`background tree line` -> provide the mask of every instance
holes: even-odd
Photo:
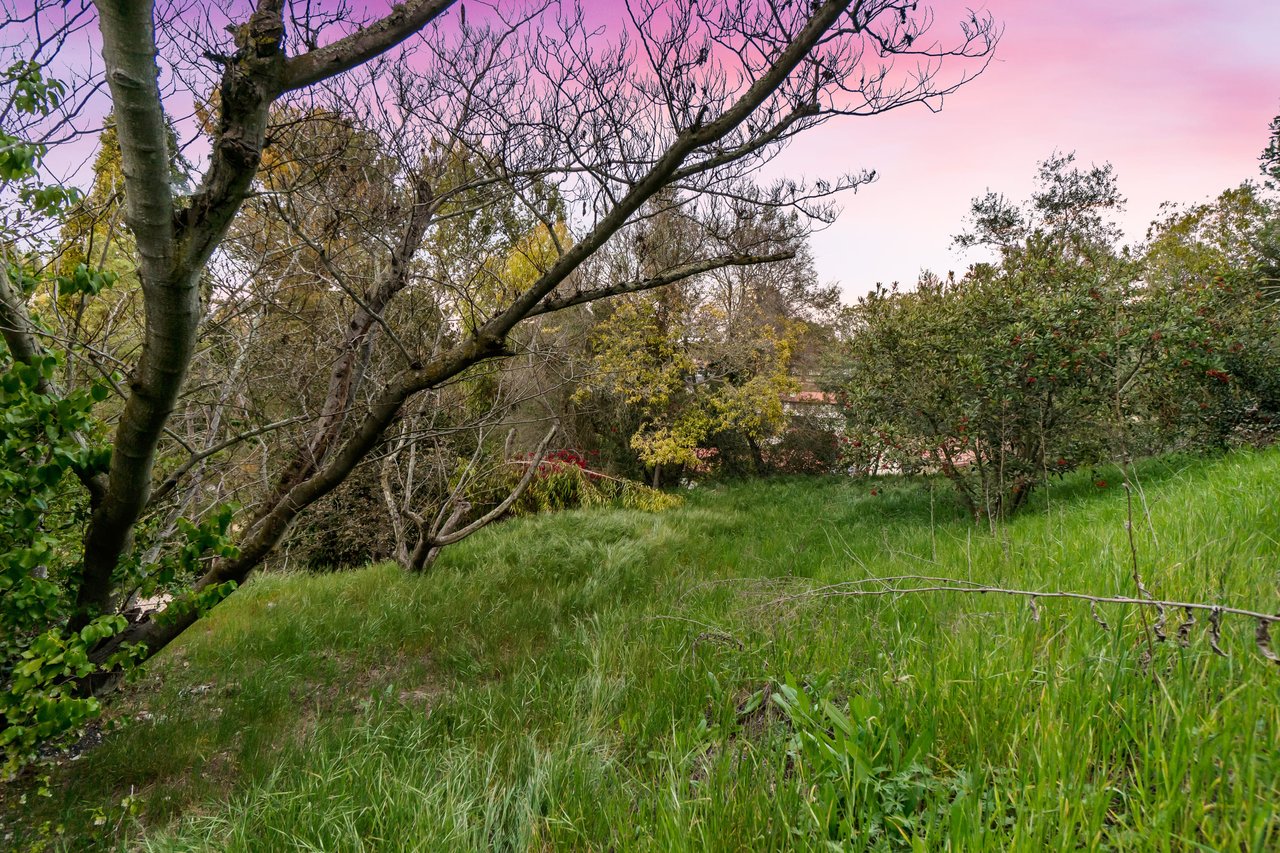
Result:
[[[6,210],[0,242],[0,329],[4,337],[0,702],[6,770],[16,770],[42,745],[76,732],[118,677],[165,647],[255,570],[274,561],[330,565],[382,555],[353,535],[370,533],[409,568],[425,569],[443,547],[518,506],[612,499],[657,506],[667,498],[629,478],[663,485],[690,467],[707,442],[734,435],[755,464],[782,423],[777,397],[832,298],[814,283],[804,248],[806,230],[835,216],[834,197],[873,178],[862,171],[812,183],[761,179],[760,171],[794,136],[834,118],[869,117],[951,93],[985,67],[1000,33],[989,17],[970,15],[948,34],[928,34],[933,17],[913,2],[634,2],[614,35],[593,28],[574,4],[521,1],[465,11],[454,0],[411,0],[376,18],[271,0],[228,4],[60,3],[6,4],[0,177]],[[56,179],[51,163],[93,132],[99,140],[92,178],[79,188]],[[88,38],[101,56],[68,49]]]
[[[1263,158],[1264,185],[1245,183],[1208,202],[1183,207],[1167,206],[1138,246],[1122,246],[1114,217],[1124,203],[1110,166],[1081,168],[1071,155],[1055,155],[1041,165],[1032,197],[1019,205],[994,192],[974,201],[969,229],[955,239],[959,246],[989,248],[994,259],[974,264],[962,277],[924,274],[913,289],[879,287],[847,310],[842,327],[843,342],[830,385],[847,415],[846,457],[855,471],[938,471],[954,484],[959,499],[975,518],[995,520],[1021,508],[1044,480],[1079,467],[1172,451],[1194,452],[1274,439],[1280,408],[1280,331],[1276,188],[1278,118]]]
[[[983,197],[960,244],[993,252],[958,279],[925,276],[913,290],[880,289],[842,312],[835,290],[816,281],[807,233],[836,214],[835,197],[875,177],[862,171],[811,184],[759,176],[792,137],[833,118],[871,116],[947,95],[983,69],[1000,35],[991,19],[971,15],[949,42],[926,33],[931,16],[912,2],[633,3],[625,35],[609,41],[564,3],[501,4],[469,20],[447,0],[416,0],[370,22],[266,1],[224,9],[46,3],[10,11],[9,65],[2,82],[0,328],[4,337],[0,458],[0,695],[6,768],[11,771],[97,714],[100,694],[267,565],[329,569],[388,557],[422,572],[444,548],[508,513],[614,501],[651,510],[673,502],[666,488],[700,477],[795,472],[941,471],[975,518],[996,520],[1020,508],[1048,476],[1099,461],[1269,436],[1277,407],[1275,187],[1242,186],[1205,205],[1167,210],[1138,248],[1123,248],[1110,218],[1122,203],[1110,168],[1079,169],[1069,155],[1050,158],[1028,203]],[[788,412],[784,401],[816,377],[842,401],[844,426]],[[98,146],[83,189],[51,178],[49,157],[92,131]],[[66,66],[61,48],[92,31],[101,39],[103,68]],[[1279,118],[1263,163],[1270,182],[1280,181]],[[104,90],[100,119],[83,118]]]

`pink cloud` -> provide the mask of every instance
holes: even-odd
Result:
[[[771,170],[817,178],[865,168],[877,169],[881,180],[845,200],[846,210],[837,223],[814,238],[815,253],[822,278],[839,282],[850,296],[863,292],[877,281],[912,281],[921,268],[962,270],[968,260],[950,251],[950,236],[960,229],[970,198],[992,188],[1018,197],[1028,192],[1035,163],[1055,150],[1076,150],[1081,160],[1114,162],[1130,206],[1125,224],[1130,238],[1139,238],[1162,201],[1198,201],[1258,174],[1256,158],[1264,144],[1267,123],[1280,109],[1280,63],[1273,44],[1280,27],[1280,2],[1257,0],[1224,4],[1206,0],[1073,0],[988,0],[978,11],[990,11],[1007,28],[996,58],[985,75],[948,98],[940,115],[919,107],[867,119],[837,120],[801,139],[780,157]],[[958,34],[958,22],[967,16],[965,0],[934,2],[936,37],[946,43]],[[625,20],[622,0],[585,0],[589,19],[615,36]],[[93,148],[88,138],[75,145],[61,165],[64,175],[81,171]],[[371,15],[384,5],[370,4]]]
[[[949,236],[959,229],[970,198],[990,188],[1018,196],[1028,191],[1034,164],[1054,150],[1076,150],[1083,161],[1113,162],[1130,203],[1125,225],[1130,239],[1140,238],[1162,200],[1197,201],[1254,176],[1268,121],[1280,110],[1280,66],[1264,34],[1280,31],[1280,4],[1234,4],[1229,14],[1211,2],[1109,4],[1092,0],[1069,3],[1032,3],[992,0],[987,8],[1007,26],[998,57],[986,74],[948,100],[941,115],[918,110],[822,128],[779,160],[779,170],[876,167],[882,180],[847,202],[841,221],[814,239],[819,268],[824,277],[839,281],[849,295],[865,292],[875,281],[912,280],[920,268],[963,269],[967,260],[949,250]],[[935,3],[939,32],[964,13],[961,3]]]
[[[1280,110],[1280,65],[1273,38],[1280,29],[1280,2],[1217,3],[1212,0],[1074,0],[989,0],[977,9],[990,12],[1005,25],[1004,39],[987,73],[948,99],[939,115],[919,107],[872,118],[832,122],[798,141],[781,156],[770,172],[821,177],[864,168],[877,169],[881,180],[847,199],[840,221],[813,239],[820,274],[856,296],[878,281],[913,281],[921,268],[962,270],[970,260],[950,250],[950,237],[960,229],[971,198],[991,188],[1018,197],[1029,191],[1035,165],[1055,150],[1076,151],[1082,162],[1113,162],[1129,204],[1124,224],[1129,240],[1140,239],[1162,201],[1199,202],[1258,174],[1256,157],[1264,145],[1267,124]],[[944,43],[955,37],[971,3],[958,0],[933,2],[935,36]],[[618,27],[623,1],[589,3],[589,14],[606,29]]]

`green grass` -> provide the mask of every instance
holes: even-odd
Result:
[[[1082,474],[1057,483],[997,536],[964,521],[946,489],[894,481],[786,480],[694,490],[682,508],[656,515],[616,510],[568,512],[498,524],[446,553],[430,577],[407,577],[388,565],[328,576],[260,576],[217,608],[114,704],[104,743],[55,771],[50,796],[6,790],[2,844],[159,850],[598,850],[1010,849],[1271,850],[1280,848],[1280,669],[1256,653],[1247,621],[1224,623],[1225,659],[1211,654],[1200,624],[1189,648],[1163,643],[1149,665],[1136,611],[1109,607],[1106,631],[1078,604],[1042,601],[1039,622],[1017,598],[950,594],[777,603],[778,594],[806,582],[907,574],[944,575],[1014,586],[1133,595],[1120,473],[1108,469],[1104,489]],[[1139,511],[1134,530],[1144,578],[1155,594],[1276,611],[1280,597],[1280,451],[1205,461],[1157,460],[1138,467],[1150,519]]]

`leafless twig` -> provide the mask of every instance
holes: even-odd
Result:
[[[1180,645],[1188,645],[1195,621],[1194,612],[1209,611],[1209,643],[1215,653],[1226,656],[1221,647],[1221,620],[1224,615],[1236,616],[1256,621],[1255,643],[1259,651],[1267,660],[1280,664],[1280,657],[1272,649],[1270,643],[1270,625],[1280,622],[1280,615],[1210,603],[1155,599],[1149,596],[1140,597],[1095,595],[1079,592],[1056,590],[1030,590],[981,585],[967,581],[934,577],[905,575],[884,578],[874,577],[821,586],[799,592],[778,596],[767,603],[772,606],[812,599],[855,597],[899,596],[927,593],[958,593],[1004,595],[1026,598],[1034,620],[1039,621],[1039,601],[1046,599],[1062,599],[1088,602],[1093,617],[1104,629],[1108,627],[1097,611],[1098,605],[1134,605],[1144,614],[1149,607],[1161,613],[1181,609],[1186,616],[1178,627],[1176,635]],[[1156,638],[1162,641],[1167,638],[1161,631]],[[903,582],[916,582],[908,586]]]

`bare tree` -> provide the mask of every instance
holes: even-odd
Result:
[[[277,0],[229,12],[229,45],[210,10],[198,26],[167,20],[152,4],[99,0],[96,13],[123,166],[126,223],[132,235],[144,312],[143,340],[115,429],[110,472],[92,491],[73,628],[119,605],[111,577],[144,511],[192,486],[191,474],[226,439],[204,440],[152,490],[157,459],[208,325],[227,305],[201,299],[202,278],[236,262],[236,216],[249,214],[285,235],[291,274],[314,277],[347,311],[317,406],[285,428],[293,447],[243,524],[236,557],[216,560],[194,586],[197,592],[241,581],[267,557],[302,511],[338,486],[381,443],[410,400],[456,380],[479,363],[508,356],[523,321],[608,297],[654,289],[727,267],[773,263],[793,257],[795,246],[736,225],[763,208],[789,209],[814,222],[834,217],[833,197],[875,177],[864,172],[807,185],[789,179],[760,183],[759,172],[793,137],[837,116],[870,116],[915,103],[933,107],[984,67],[999,34],[989,18],[970,15],[953,46],[932,40],[932,16],[906,0],[709,2],[633,0],[621,36],[610,41],[569,4],[498,4],[467,20],[449,0],[412,0],[365,24],[307,16]],[[384,187],[377,214],[322,221],[324,183],[272,178],[267,160],[279,139],[300,122],[335,121],[378,138]],[[601,249],[642,226],[648,202],[661,194],[702,226],[703,239],[671,255],[660,269],[619,269]],[[162,90],[156,56],[166,57],[166,85],[185,85],[210,135],[207,165],[195,191],[186,196],[171,182],[170,108],[182,100]],[[446,262],[433,262],[433,247],[448,243],[456,223],[500,209],[518,210],[526,234],[495,254],[493,246],[452,245]],[[154,655],[199,616],[188,606],[134,624],[94,653],[102,661],[122,643],[140,643]],[[419,540],[434,548],[469,528],[444,524],[427,526]],[[962,61],[952,80],[940,79],[942,60]],[[216,91],[201,90],[199,80],[216,68]],[[364,229],[359,239],[338,239],[343,227]]]

